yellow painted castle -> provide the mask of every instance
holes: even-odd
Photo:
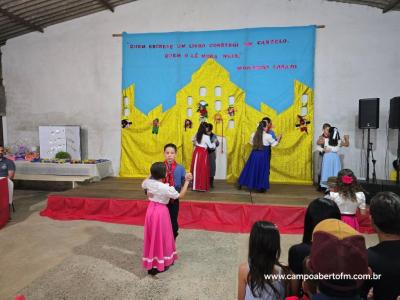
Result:
[[[173,142],[178,148],[177,162],[182,164],[188,170],[190,166],[193,149],[192,139],[196,133],[201,121],[206,121],[213,124],[215,134],[225,137],[227,149],[227,181],[232,182],[236,181],[249,155],[251,148],[249,141],[251,133],[255,131],[259,121],[266,116],[272,118],[275,133],[283,135],[281,142],[277,147],[273,148],[271,167],[271,182],[307,184],[312,183],[312,166],[313,110],[313,90],[300,82],[294,81],[294,100],[291,107],[279,114],[263,103],[259,111],[245,103],[246,92],[231,82],[229,72],[214,59],[208,59],[192,76],[192,81],[176,93],[176,105],[164,112],[161,104],[153,109],[147,116],[135,107],[134,84],[122,91],[122,119],[133,123],[128,128],[122,128],[122,142],[120,176],[127,177],[144,177],[148,175],[150,166],[154,161],[163,161],[163,145]],[[200,105],[207,110],[207,117],[204,116],[204,110],[198,111]],[[191,128],[184,125],[191,122]]]

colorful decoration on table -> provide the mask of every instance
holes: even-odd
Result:
[[[95,164],[105,162],[109,160],[105,159],[94,159],[76,160],[57,159],[40,159],[39,162],[44,163],[52,163],[63,164],[67,163],[72,164]]]
[[[229,116],[232,117],[235,115],[235,109],[233,105],[231,105],[228,107],[228,111],[227,111]]]
[[[71,155],[68,152],[62,151],[58,152],[57,152],[55,156],[55,159],[60,160],[69,160],[71,159]]]
[[[125,119],[121,121],[121,127],[124,128],[130,128],[130,127],[132,124],[133,123],[128,120]]]
[[[201,101],[198,105],[197,113],[198,111],[200,115],[200,122],[204,122],[207,121],[208,115],[207,107],[208,105],[205,101]]]
[[[25,160],[25,156],[28,151],[27,147],[26,147],[22,145],[20,145],[17,150],[15,154],[15,160]]]
[[[186,132],[187,129],[191,129],[192,127],[192,121],[190,119],[186,119],[184,123],[184,128]]]
[[[95,164],[98,162],[94,159],[85,159],[87,160],[83,160],[82,163],[85,164]]]
[[[40,156],[39,152],[30,152],[25,155],[25,159],[26,161],[35,162],[40,161]]]
[[[152,125],[152,134],[158,134],[160,123],[158,118],[157,118],[153,120]]]
[[[297,128],[300,128],[300,131],[303,132],[307,133],[308,135],[308,130],[307,125],[311,123],[311,122],[306,120],[305,117],[303,117],[299,115],[298,114],[299,123],[297,124],[296,125]]]

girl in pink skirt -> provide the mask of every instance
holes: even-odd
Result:
[[[366,202],[365,194],[362,191],[362,189],[357,182],[357,179],[354,174],[350,169],[343,169],[338,173],[337,180],[336,191],[329,194],[328,198],[336,202],[339,208],[341,213],[341,220],[354,228],[359,231],[359,224],[356,215],[357,209],[359,208],[361,214],[365,214]]]
[[[145,269],[147,269],[149,274],[154,275],[167,269],[177,259],[177,255],[170,217],[167,205],[170,199],[183,198],[187,190],[188,184],[192,177],[190,173],[186,174],[185,182],[179,194],[174,187],[166,183],[162,183],[166,175],[166,165],[162,162],[156,162],[151,167],[151,175],[143,181],[142,188],[146,190],[148,198],[150,202],[147,209],[144,227],[144,246],[142,262]]]

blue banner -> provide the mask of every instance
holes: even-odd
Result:
[[[297,80],[313,88],[314,59],[315,43],[315,26],[306,26],[302,27],[264,28],[194,32],[183,32],[132,34],[123,33],[123,72],[122,89],[135,85],[135,107],[146,114],[162,103],[164,111],[175,105],[177,92],[191,81],[191,76],[209,58],[213,58],[229,72],[231,81],[246,92],[245,103],[260,111],[260,104],[264,103],[278,112],[283,111],[292,105],[294,96],[293,82]]]

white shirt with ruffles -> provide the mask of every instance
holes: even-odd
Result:
[[[203,134],[202,138],[200,143],[197,142],[196,137],[197,136],[194,136],[193,141],[195,142],[195,146],[198,146],[204,148],[214,149],[216,148],[216,144],[212,142],[211,143],[210,136]]]
[[[147,194],[150,201],[156,202],[164,204],[168,204],[170,199],[175,199],[179,198],[179,194],[172,185],[170,187],[168,183],[163,183],[157,180],[151,179],[147,179],[143,181],[142,186],[143,189],[147,190]]]
[[[278,141],[273,138],[272,135],[265,132],[263,132],[263,145],[266,146],[271,146],[273,147],[277,145],[278,143]],[[253,141],[255,133],[253,132],[251,135],[250,140],[250,144],[253,145]]]
[[[341,213],[342,214],[347,214],[351,215],[356,214],[357,208],[364,209],[366,208],[366,201],[365,194],[362,192],[357,192],[356,195],[356,201],[352,201],[351,199],[347,199],[340,195],[339,193],[335,192],[330,192],[329,196],[326,198],[328,198],[334,201],[338,206]]]

